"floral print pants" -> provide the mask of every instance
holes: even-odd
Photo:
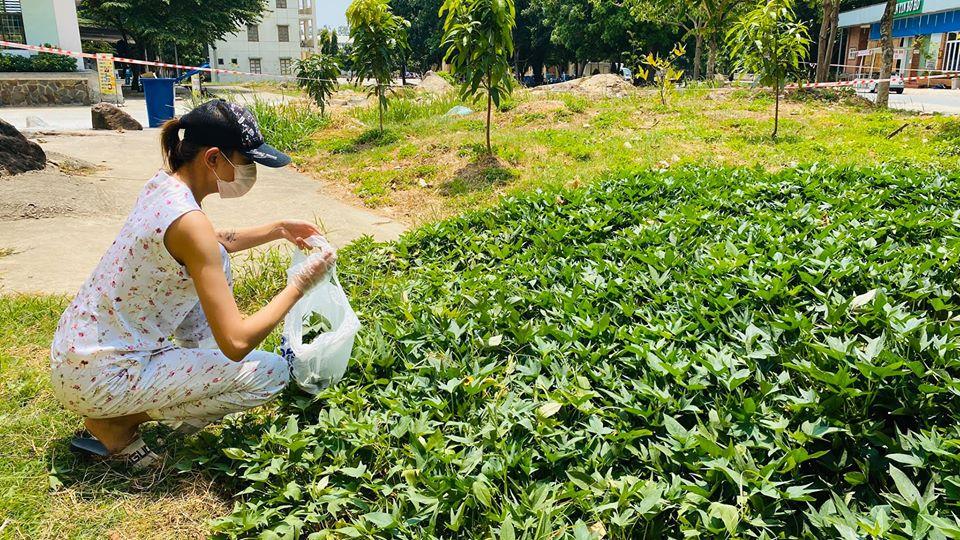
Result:
[[[231,361],[217,348],[208,323],[198,303],[174,333],[176,346],[149,354],[120,359],[108,366],[92,370],[62,366],[53,373],[54,392],[65,406],[83,416],[93,418],[112,418],[145,412],[154,420],[186,423],[199,426],[218,420],[228,414],[245,410],[269,401],[284,389],[290,379],[287,361],[275,354],[259,350],[252,351],[240,362]],[[229,258],[224,251],[224,270],[232,287]]]

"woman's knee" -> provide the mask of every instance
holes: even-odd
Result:
[[[257,390],[272,395],[280,393],[288,384],[290,377],[289,365],[286,360],[276,354],[258,350],[250,353],[244,361],[255,364],[253,383]]]

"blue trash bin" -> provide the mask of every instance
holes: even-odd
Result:
[[[145,97],[149,127],[160,127],[165,121],[174,117],[174,87],[175,79],[171,78],[141,78]]]

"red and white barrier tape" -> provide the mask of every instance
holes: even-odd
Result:
[[[893,78],[888,78],[882,79],[878,78],[876,79],[856,79],[849,81],[830,82],[820,83],[793,83],[784,86],[784,89],[811,88],[838,87],[855,86],[868,86],[875,83],[888,82]],[[945,72],[938,75],[903,77],[904,82],[926,79],[954,78],[960,76],[959,72]]]
[[[247,72],[219,68],[192,66],[119,57],[112,57],[113,62],[180,69],[189,70],[197,70],[209,72],[260,77],[267,77],[291,79],[320,80],[335,82],[329,79],[319,79],[303,78],[290,75],[281,75]],[[0,40],[0,47],[5,47],[70,56],[93,59],[97,58],[96,54],[65,50],[53,47],[30,45]]]

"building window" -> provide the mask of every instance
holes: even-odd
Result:
[[[289,42],[289,25],[278,25],[277,27],[278,41],[281,42]]]
[[[290,58],[279,58],[280,75],[291,75],[291,70],[292,62]]]
[[[217,63],[218,61],[218,65],[224,65],[224,60],[222,58],[218,58]]]
[[[261,58],[249,58],[250,72],[253,73],[257,73],[257,74],[261,73]]]
[[[285,8],[287,8],[287,0],[276,0],[276,8],[280,9]]]
[[[239,65],[238,64],[238,60],[236,58],[232,58],[231,60],[231,64],[235,66]]]
[[[10,41],[18,43],[26,43],[22,12],[20,0],[0,0],[0,40]]]
[[[259,31],[257,25],[247,25],[247,33],[249,42],[259,42]]]

